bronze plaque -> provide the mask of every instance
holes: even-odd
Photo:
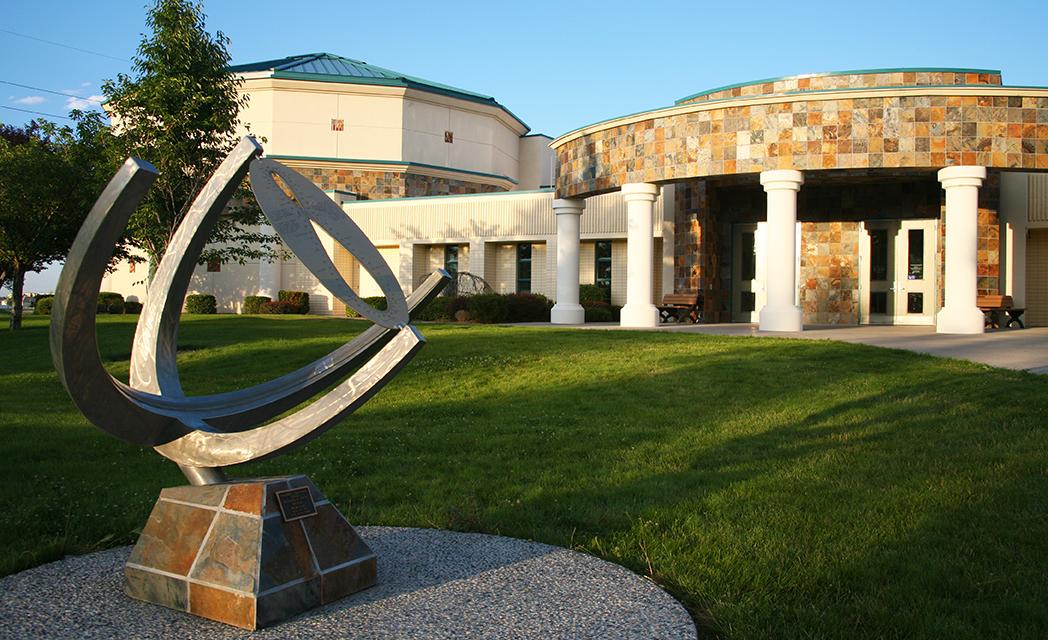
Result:
[[[284,521],[292,521],[316,515],[317,511],[308,487],[300,487],[275,493]]]

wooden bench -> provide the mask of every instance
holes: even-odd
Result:
[[[701,320],[702,296],[698,293],[674,293],[665,295],[660,305],[656,305],[660,316],[660,321],[667,322],[671,319],[682,323],[687,317],[693,324]]]
[[[977,305],[984,314],[986,327],[1000,328],[1003,318],[1002,313],[1008,316],[1003,326],[1010,328],[1014,322],[1020,329],[1025,327],[1020,317],[1025,309],[1014,307],[1012,297],[1005,295],[982,295],[977,297]]]

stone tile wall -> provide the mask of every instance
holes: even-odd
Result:
[[[773,169],[820,170],[824,169],[917,168],[937,169],[950,165],[978,165],[1000,168],[1048,169],[1048,91],[1044,97],[1014,96],[902,96],[806,100],[773,104],[732,106],[653,117],[637,122],[596,131],[562,143],[557,149],[559,166],[556,191],[561,198],[583,197],[617,189],[624,183],[676,181],[698,177],[752,173]]]
[[[704,301],[703,317],[705,322],[722,322],[730,319],[730,288],[724,288],[721,276],[721,246],[730,246],[730,239],[724,244],[718,231],[717,219],[713,214],[707,181],[695,180],[679,184],[675,193],[674,276],[674,291],[684,293],[702,292]],[[730,274],[730,261],[727,269]]]
[[[682,100],[677,104],[685,104],[712,100],[796,92],[857,88],[917,86],[984,85],[1002,85],[1001,73],[974,73],[934,71],[888,71],[880,73],[861,73],[797,76],[764,82],[757,82],[714,91]]]
[[[859,254],[860,224],[856,222],[805,222],[801,224],[800,299],[804,323],[821,324],[859,324]]]
[[[380,171],[334,168],[326,167],[295,168],[324,190],[341,190],[356,193],[360,199],[365,200],[457,194],[488,193],[506,190],[495,185],[396,171]]]

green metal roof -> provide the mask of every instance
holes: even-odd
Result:
[[[492,97],[401,73],[364,62],[326,53],[314,53],[291,56],[284,58],[230,66],[233,73],[271,72],[271,77],[311,81],[397,86],[416,89],[490,105],[501,109],[530,132],[530,127]]]

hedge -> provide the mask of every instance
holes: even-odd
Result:
[[[607,288],[592,284],[582,284],[579,288],[579,298],[580,304],[586,302],[599,302],[610,303],[610,292]]]
[[[300,314],[299,306],[287,301],[270,301],[262,302],[259,309],[259,314],[279,315]]]
[[[278,293],[278,301],[289,303],[294,310],[290,313],[304,314],[308,314],[310,309],[309,296],[308,292],[300,291],[280,290]]]
[[[143,307],[143,305],[141,302],[133,301],[127,301],[124,303],[125,313],[130,314],[140,314]]]
[[[217,311],[217,304],[215,296],[208,294],[191,294],[186,297],[185,304],[185,309],[187,313],[194,314],[215,314]]]
[[[372,307],[379,310],[385,310],[387,307],[387,299],[383,296],[375,296],[371,297],[366,297],[361,299]],[[346,308],[346,316],[352,318],[357,318],[362,317],[357,311],[348,306]]]
[[[499,323],[506,322],[509,316],[509,307],[508,296],[497,294],[483,294],[467,297],[470,320],[481,323]]]
[[[508,305],[507,322],[549,322],[553,302],[544,296],[532,293],[516,293],[505,295]]]
[[[269,296],[246,296],[244,299],[244,303],[242,309],[242,314],[262,314],[261,307],[264,303],[272,301]]]
[[[36,299],[34,307],[34,315],[51,315],[54,300],[53,296],[43,296]]]
[[[99,293],[97,301],[97,313],[123,314],[125,310],[124,298],[121,294],[114,292],[103,292]]]
[[[448,313],[449,304],[454,298],[450,296],[437,296],[425,307],[416,311],[414,319],[420,321],[443,321],[452,320],[453,316]]]
[[[616,322],[620,320],[621,307],[604,302],[598,301],[585,301],[580,304],[584,308],[585,318],[585,322]]]

